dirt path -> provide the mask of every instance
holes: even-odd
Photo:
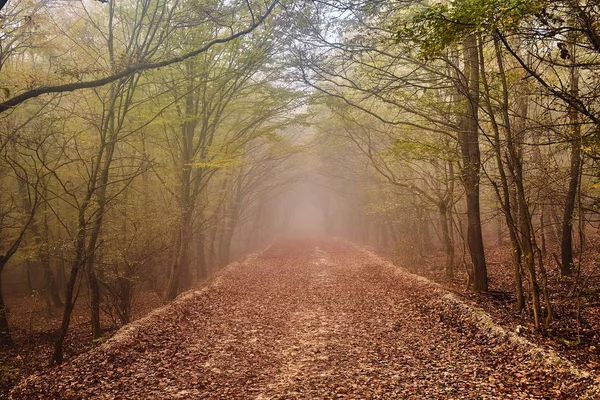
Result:
[[[298,240],[278,243],[261,254],[250,258],[240,265],[232,265],[201,289],[184,296],[171,305],[124,329],[102,346],[46,374],[29,378],[13,391],[13,399],[42,398],[285,399],[511,399],[578,398],[594,384],[595,379],[544,352],[528,350],[529,344],[486,325],[477,315],[433,286],[343,242],[332,240]]]

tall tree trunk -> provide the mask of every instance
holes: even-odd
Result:
[[[525,123],[528,111],[527,95],[521,95],[518,99],[518,115],[513,132],[509,109],[509,89],[506,77],[502,55],[498,41],[495,41],[498,66],[501,73],[503,99],[502,104],[502,115],[506,137],[506,143],[509,159],[508,166],[516,192],[516,204],[518,208],[518,218],[513,219],[519,234],[517,238],[521,252],[522,261],[528,273],[532,299],[535,327],[540,328],[540,291],[536,274],[536,255],[540,253],[535,236],[532,215],[530,211],[524,184],[523,163],[523,154],[522,147],[525,140]],[[551,313],[551,307],[548,296],[547,300],[548,312]],[[540,270],[544,272],[542,261],[540,258]],[[544,288],[547,295],[546,286]]]
[[[107,201],[106,193],[110,175],[110,169],[116,147],[118,131],[115,125],[115,109],[119,91],[116,85],[125,85],[130,78],[126,78],[110,87],[110,103],[101,130],[101,140],[86,195],[79,209],[76,245],[75,246],[76,255],[71,268],[66,290],[65,303],[61,325],[54,346],[54,351],[50,361],[51,365],[63,363],[63,346],[69,327],[72,313],[75,303],[75,296],[74,291],[78,276],[82,268],[86,268],[89,273],[95,273],[94,268],[96,246],[101,229]],[[92,318],[91,323],[93,336],[99,334],[100,328],[99,311],[99,297],[97,301],[92,301],[90,309]],[[96,218],[92,225],[92,231],[88,239],[86,235],[89,225],[87,213],[94,197],[97,196],[98,209],[94,211]],[[130,83],[134,87],[139,77],[132,77]],[[99,292],[91,295],[100,296]],[[111,1],[111,10],[114,5]],[[90,286],[91,292],[95,290]]]
[[[579,178],[580,174],[582,153],[581,146],[581,128],[578,122],[577,111],[571,110],[569,117],[570,119],[571,129],[569,141],[571,146],[569,182],[563,213],[562,224],[561,249],[561,274],[565,276],[571,275],[574,263],[573,258],[573,223],[577,194],[579,187]],[[572,90],[576,92],[578,83],[576,68],[572,68],[571,79]]]
[[[85,264],[89,283],[90,295],[91,326],[93,339],[99,339],[102,335],[100,316],[100,307],[101,297],[98,279],[98,274],[96,270],[96,249],[102,228],[107,202],[107,188],[110,176],[110,167],[112,163],[117,141],[117,132],[115,128],[115,119],[114,110],[115,104],[113,103],[107,118],[107,131],[109,136],[106,142],[105,157],[100,174],[99,182],[95,186],[97,189],[96,193],[98,206],[96,213],[96,218],[92,225],[92,229],[87,246]],[[114,87],[111,91],[111,96],[116,99]]]
[[[573,107],[569,107],[569,125],[570,123],[569,142],[571,146],[569,183],[563,212],[562,225],[561,250],[561,274],[566,276],[571,275],[574,266],[573,255],[573,222],[577,195],[579,188],[580,172],[582,160],[582,144],[581,129],[578,111]],[[574,65],[570,69],[570,95],[574,98],[578,98],[579,94],[579,72],[576,66]],[[576,64],[576,51],[575,46],[571,46],[570,53],[570,59],[573,64]]]
[[[184,270],[189,273],[189,254],[191,227],[194,210],[195,193],[192,186],[194,150],[194,139],[198,122],[197,109],[197,89],[195,85],[195,70],[193,62],[185,62],[187,77],[187,92],[185,96],[185,111],[181,114],[184,119],[180,127],[180,149],[181,153],[178,167],[180,171],[179,192],[179,207],[180,213],[178,237],[176,243],[177,247],[171,265],[165,295],[168,300],[173,300],[179,293]],[[195,176],[197,183],[201,177]]]
[[[492,181],[508,229],[513,255],[513,270],[515,282],[515,294],[517,311],[522,312],[525,308],[525,300],[523,292],[522,274],[521,270],[522,260],[522,245],[519,239],[518,216],[519,204],[516,199],[516,191],[512,188],[516,181],[511,164],[515,159],[511,157],[505,162],[503,155],[500,128],[496,116],[495,109],[492,105],[490,90],[485,65],[483,46],[480,42],[479,47],[481,75],[485,91],[485,101],[494,135],[492,143],[501,184],[501,191],[496,183]],[[503,126],[507,147],[515,145],[510,130],[510,122],[508,110],[508,91],[502,56],[497,38],[495,38],[496,59],[502,83],[503,100],[501,104],[501,112],[504,122]],[[514,154],[514,150],[509,150],[509,154]]]
[[[461,175],[466,197],[467,213],[467,241],[468,249],[473,266],[473,283],[476,290],[483,292],[488,291],[488,280],[481,223],[480,200],[480,192],[479,187],[481,166],[478,131],[479,125],[478,117],[479,99],[479,60],[477,40],[476,35],[470,35],[464,41],[464,80],[461,90],[466,99],[466,114],[462,119],[458,136],[462,159],[462,168]]]
[[[63,346],[69,327],[73,309],[75,304],[75,288],[79,272],[85,260],[85,240],[86,218],[85,214],[87,207],[87,203],[91,197],[89,194],[88,197],[82,206],[79,212],[77,237],[75,247],[76,255],[70,270],[69,277],[66,287],[64,309],[61,324],[56,337],[52,356],[49,363],[51,365],[62,364],[64,356],[63,351]]]
[[[579,186],[579,177],[581,165],[581,151],[580,134],[574,133],[571,142],[571,156],[569,184],[564,209],[562,221],[561,252],[561,274],[565,276],[571,275],[574,263],[573,254],[573,223],[576,199]],[[574,129],[579,131],[579,127]]]
[[[191,203],[189,188],[189,182],[190,178],[189,171],[189,167],[186,167],[183,172],[183,177],[182,182],[183,184],[181,204],[182,215],[180,217],[178,233],[177,239],[175,244],[176,248],[171,265],[165,295],[166,299],[172,300],[178,295],[181,288],[181,282],[183,270],[189,268],[189,248],[191,229],[190,230],[193,210]]]

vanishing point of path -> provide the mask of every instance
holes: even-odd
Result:
[[[112,340],[60,367],[28,379],[13,391],[12,398],[185,399],[578,399],[595,384],[594,378],[541,350],[530,351],[530,344],[493,326],[486,328],[475,311],[433,285],[411,275],[348,243],[331,239],[299,239],[279,242],[262,252],[228,267],[199,289],[182,296],[176,302],[121,330]]]

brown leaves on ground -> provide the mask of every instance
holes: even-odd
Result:
[[[594,378],[561,361],[545,359],[545,352],[528,352],[527,342],[520,343],[492,329],[485,329],[476,313],[430,284],[344,242],[328,240],[295,240],[275,244],[265,252],[224,270],[199,290],[187,293],[174,303],[123,329],[111,340],[61,367],[30,377],[13,390],[12,399],[82,398],[245,399],[499,399],[578,398],[594,384]]]
[[[597,268],[595,260],[600,257],[600,236],[595,235],[587,238],[591,244],[581,268],[580,278],[575,274],[569,277],[562,276],[551,254],[561,252],[557,248],[548,248],[549,255],[546,266],[553,310],[553,320],[550,331],[544,333],[534,330],[532,312],[529,307],[524,313],[518,313],[515,309],[516,299],[514,294],[515,288],[511,249],[506,245],[490,246],[486,251],[490,292],[485,294],[465,290],[467,278],[464,269],[457,268],[454,279],[449,279],[444,272],[445,255],[431,250],[424,258],[414,262],[414,272],[434,281],[458,295],[461,299],[482,308],[491,315],[496,322],[512,330],[519,330],[520,334],[539,345],[552,348],[570,360],[600,373],[600,272]],[[527,275],[523,275],[525,295],[530,298]],[[575,296],[576,288],[580,285],[584,286],[580,297]],[[580,313],[578,321],[578,301]]]
[[[41,370],[47,365],[51,355],[56,332],[60,326],[62,315],[62,309],[53,309],[49,313],[41,295],[26,297],[13,293],[6,296],[10,307],[9,321],[11,332],[15,345],[11,347],[0,347],[0,399],[6,398],[11,387],[18,383],[24,377]],[[89,303],[86,299],[80,299],[77,303],[73,312],[71,324],[64,348],[66,358],[69,359],[92,349],[95,345],[92,340],[90,324]],[[156,293],[145,291],[136,294],[133,310],[133,317],[137,319],[151,311],[162,303]],[[105,335],[109,335],[115,331],[114,324],[103,312],[102,319]]]

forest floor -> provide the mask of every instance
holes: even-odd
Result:
[[[589,372],[585,365],[574,365],[550,349],[539,346],[494,323],[487,313],[470,305],[440,286],[392,265],[370,252],[340,240],[299,240],[279,241],[266,250],[227,267],[196,290],[188,292],[172,303],[127,326],[106,342],[56,368],[41,371],[20,383],[11,393],[13,399],[54,398],[277,399],[547,399],[598,398],[599,375]]]
[[[417,261],[418,267],[414,272],[431,280],[457,295],[460,299],[483,309],[490,315],[495,322],[510,330],[519,330],[520,335],[539,345],[552,348],[563,356],[600,374],[600,270],[596,261],[600,256],[588,254],[587,260],[583,260],[579,276],[575,275],[568,277],[561,276],[557,265],[552,256],[546,262],[546,267],[551,296],[553,321],[551,329],[545,333],[534,330],[532,311],[528,309],[518,314],[515,309],[515,298],[514,275],[510,250],[507,246],[495,246],[486,248],[486,254],[488,259],[489,293],[483,294],[466,289],[467,277],[465,270],[457,270],[453,278],[449,280],[444,270],[445,256],[440,254],[429,253],[427,257]],[[592,247],[596,249],[600,248],[600,238],[593,238],[594,242]],[[527,296],[529,283],[525,275],[523,285]],[[407,264],[398,258],[395,263],[402,265]],[[576,296],[578,286],[582,288],[580,295]]]
[[[7,348],[0,347],[0,399],[6,398],[9,390],[24,377],[44,369],[50,359],[55,333],[60,326],[62,315],[62,309],[48,308],[40,295],[27,296],[22,294],[12,294],[7,296],[7,304],[9,308],[9,320],[14,346]],[[92,341],[90,322],[89,300],[86,293],[81,293],[73,312],[70,328],[65,344],[65,358],[69,359],[94,348],[97,344]],[[162,300],[156,293],[149,291],[141,291],[137,294],[133,308],[133,320],[139,319],[163,304]],[[102,313],[102,321],[105,337],[113,334],[115,330],[115,323],[108,317],[106,313]]]

